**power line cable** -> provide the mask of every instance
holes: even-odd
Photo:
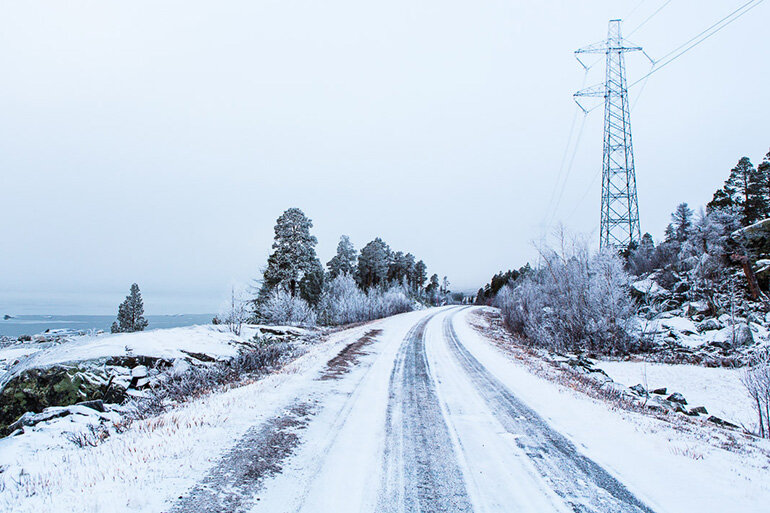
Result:
[[[649,16],[627,35],[627,37],[630,37],[640,29],[647,23],[652,19],[666,7],[670,4],[672,0],[668,0]]]
[[[584,131],[587,114],[584,114],[581,123],[580,127],[566,171],[566,172],[556,203],[551,211],[551,215],[547,224],[548,228],[552,225],[557,213],[572,169],[573,169],[576,156],[582,137]]]
[[[623,18],[628,18],[632,16],[646,1],[647,0],[642,0]]]
[[[631,84],[629,88],[633,87],[639,83],[677,59],[690,50],[711,37],[762,3],[765,0],[751,0],[726,16],[686,42],[665,55],[661,59],[656,60],[652,70]],[[672,55],[670,59],[664,60]],[[658,65],[661,61],[663,63]]]

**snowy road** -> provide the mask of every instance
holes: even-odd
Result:
[[[576,512],[652,512],[624,486],[596,463],[581,454],[575,446],[514,395],[473,353],[481,339],[459,335],[455,327],[466,322],[467,309],[452,307],[402,315],[375,323],[367,335],[350,343],[281,415],[249,432],[198,485],[179,500],[173,511],[333,512],[463,512],[467,511]]]

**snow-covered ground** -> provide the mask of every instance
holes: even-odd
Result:
[[[332,335],[326,343],[312,347],[310,351],[278,372],[256,382],[184,404],[158,417],[134,422],[126,432],[113,436],[97,447],[78,448],[63,436],[68,431],[85,428],[87,418],[75,415],[34,427],[22,436],[0,439],[0,511],[29,512],[50,511],[89,512],[128,512],[163,511],[171,499],[180,495],[199,480],[224,451],[250,427],[269,417],[290,403],[348,338],[357,336],[367,328],[361,327]],[[225,356],[235,350],[228,342],[233,336],[208,327],[195,327],[149,332],[130,337],[134,349],[172,358],[181,349],[171,341],[185,339],[184,349],[213,351]],[[64,353],[47,356],[46,363],[79,356],[109,353],[117,349],[111,338],[126,340],[124,336],[109,337],[92,352],[78,343]],[[170,341],[163,342],[168,331]],[[191,343],[190,337],[201,337]]]
[[[770,501],[770,480],[767,475],[769,465],[770,443],[715,429],[705,423],[695,429],[678,426],[676,417],[670,423],[642,414],[620,410],[568,388],[537,376],[490,344],[458,315],[454,326],[474,355],[518,396],[526,402],[555,428],[570,439],[591,458],[620,479],[631,491],[648,502],[657,513],[695,511],[700,513],[734,511],[757,513],[765,512]]]
[[[708,413],[753,430],[756,426],[757,420],[753,405],[740,379],[743,369],[713,368],[683,364],[665,364],[631,361],[600,361],[595,365],[607,373],[614,381],[630,386],[647,383],[646,388],[650,390],[666,387],[668,393],[681,392],[688,401],[688,406],[706,406]]]
[[[589,491],[627,490],[652,509],[629,507],[628,511],[720,513],[724,511],[763,513],[770,498],[770,480],[766,480],[770,444],[701,421],[673,415],[665,419],[619,409],[534,373],[532,361],[522,361],[473,328],[479,309],[442,308],[404,314],[335,333],[277,373],[256,382],[187,403],[156,418],[135,422],[126,432],[111,437],[97,447],[78,448],[62,438],[57,422],[19,437],[0,440],[0,510],[27,512],[47,511],[130,512],[168,511],[182,495],[195,503],[188,493],[221,465],[221,457],[237,447],[243,435],[287,411],[299,401],[313,404],[305,427],[297,432],[298,444],[278,466],[279,472],[254,485],[260,499],[245,508],[254,512],[323,511],[352,512],[442,508],[447,511],[572,511],[570,504],[588,504],[597,499]],[[381,330],[339,377],[318,380],[331,358],[375,328]],[[680,389],[693,404],[699,399],[697,390]],[[498,384],[487,389],[479,379],[491,375]],[[214,484],[230,491],[226,474]],[[578,471],[564,480],[564,467]],[[76,423],[84,420],[73,414],[65,422]],[[696,374],[681,383],[698,381]],[[663,386],[676,387],[669,379]]]

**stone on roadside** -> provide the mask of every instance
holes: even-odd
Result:
[[[675,392],[666,398],[666,400],[670,401],[670,402],[684,405],[688,404],[685,398],[681,393],[677,392]]]

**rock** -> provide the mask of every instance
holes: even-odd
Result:
[[[690,285],[685,281],[680,281],[673,287],[672,291],[677,294],[681,294],[685,293],[690,289]]]
[[[143,365],[139,365],[139,366],[134,367],[131,372],[131,377],[134,378],[144,378],[148,376],[148,372],[147,367]]]
[[[82,406],[90,408],[98,412],[102,412],[102,413],[106,411],[103,401],[100,399],[94,400],[81,402],[76,404],[75,406]]]
[[[736,347],[751,345],[754,343],[753,335],[751,330],[748,324],[743,323],[737,326],[734,333],[733,338],[733,346]]]
[[[718,425],[723,427],[736,429],[739,427],[738,426],[732,423],[715,416],[710,416],[707,420]]]
[[[669,402],[685,405],[687,404],[687,402],[683,395],[681,393],[675,392],[666,398],[666,400],[671,401]]]
[[[628,388],[631,390],[631,391],[642,397],[646,397],[647,393],[645,389],[642,384],[638,384]]]
[[[639,280],[631,284],[631,292],[638,297],[648,297],[654,299],[660,298],[669,295],[669,291],[657,284],[654,280],[647,278],[648,279]]]
[[[25,426],[31,427],[41,422],[68,415],[72,412],[66,409],[58,409],[60,410],[49,411],[45,411],[41,413],[26,412],[15,422],[8,426],[8,431],[12,432]]]
[[[692,301],[684,304],[684,310],[685,314],[689,317],[699,314],[705,314],[709,312],[710,308],[707,302],[703,301]]]
[[[655,389],[651,391],[652,394],[663,395],[665,395],[667,392],[667,388],[664,387],[662,388]]]
[[[107,403],[121,403],[125,398],[125,386],[112,381],[110,377],[115,370],[104,367],[100,362],[89,362],[85,361],[75,365],[56,365],[40,369],[36,368],[23,371],[9,379],[0,392],[0,435],[10,433],[9,426],[27,412],[43,412],[46,408],[56,406],[69,406],[88,400],[101,399]]]
[[[709,414],[705,407],[701,406],[700,406],[695,407],[690,409],[690,413],[696,415],[701,414],[705,415]]]
[[[770,219],[765,219],[747,227],[737,230],[731,234],[731,238],[736,242],[744,244],[752,255],[757,256],[757,255],[770,254]]]
[[[726,350],[739,347],[753,344],[754,342],[752,331],[746,323],[729,325],[722,329],[712,333],[708,333],[705,338],[713,345]]]
[[[722,325],[714,318],[706,319],[697,325],[698,330],[701,332],[721,329]]]

